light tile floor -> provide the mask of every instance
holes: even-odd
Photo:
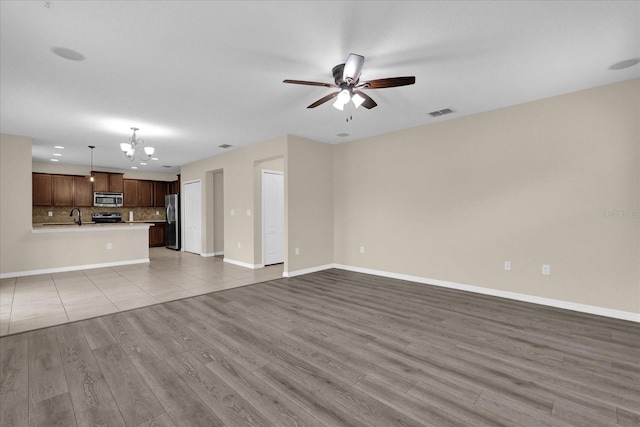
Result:
[[[282,278],[283,264],[252,270],[223,262],[221,257],[202,257],[198,255],[161,248],[150,248],[150,263],[12,278],[0,280],[0,336],[41,328],[198,295],[274,279]]]

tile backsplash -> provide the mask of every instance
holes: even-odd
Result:
[[[133,217],[134,221],[162,221],[166,220],[165,211],[164,207],[155,208],[149,207],[127,208],[84,207],[81,207],[82,213],[83,221],[90,222],[92,213],[97,212],[120,212],[124,221],[129,221],[129,212],[133,210]],[[34,206],[32,209],[32,224],[39,224],[67,222],[72,222],[73,220],[69,215],[71,207],[48,207]],[[53,216],[49,216],[49,212],[52,212]],[[77,218],[77,212],[74,216]]]

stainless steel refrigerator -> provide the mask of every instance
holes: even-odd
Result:
[[[165,247],[175,250],[180,250],[180,224],[179,217],[180,213],[179,206],[179,194],[171,194],[165,196],[166,223],[165,228]]]

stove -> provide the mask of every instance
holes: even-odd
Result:
[[[117,212],[93,212],[92,215],[92,221],[95,223],[118,223],[123,222],[122,219],[121,213]]]

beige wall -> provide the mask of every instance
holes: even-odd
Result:
[[[128,262],[132,260],[148,260],[148,230],[131,230],[119,232],[84,232],[45,234],[33,234],[31,222],[32,213],[31,160],[31,138],[19,136],[0,134],[0,274],[4,277],[20,275],[35,271],[78,266]],[[106,243],[112,243],[112,250],[106,250]]]
[[[259,265],[262,261],[256,257],[255,236],[256,230],[254,222],[255,206],[255,191],[261,191],[255,188],[254,177],[256,163],[285,157],[287,136],[282,136],[261,143],[230,151],[226,153],[208,158],[181,167],[181,182],[202,181],[203,218],[202,231],[204,253],[213,253],[215,248],[215,227],[209,219],[214,217],[215,209],[213,201],[214,187],[213,171],[221,171],[223,175],[224,233],[224,253],[226,259],[250,265]],[[247,209],[251,212],[251,216],[247,216]],[[230,215],[233,209],[234,215]]]
[[[334,215],[335,263],[434,279],[624,311],[640,313],[639,193],[640,80],[634,80],[389,134],[336,146],[334,152]],[[541,264],[551,265],[551,276],[541,275]],[[502,264],[509,259],[513,270],[505,271]]]
[[[295,272],[334,263],[333,246],[333,230],[334,226],[333,209],[333,146],[290,135],[288,139],[288,145],[285,184],[285,192],[288,208],[285,215],[285,225],[288,237],[285,242],[286,259],[290,262],[285,266],[285,272]],[[299,248],[300,254],[295,256],[295,248]]]
[[[261,170],[284,170],[285,179],[285,272],[297,271],[333,263],[333,146],[293,136],[287,135],[199,161],[182,167],[181,171],[182,183],[197,180],[203,181],[203,229],[203,249],[212,253],[215,246],[215,233],[209,229],[216,226],[212,220],[216,203],[212,200],[215,196],[213,172],[222,172],[224,205],[224,258],[254,266],[262,265],[261,182]],[[294,247],[300,248],[300,255],[294,255]],[[246,216],[247,209],[251,209],[251,216]],[[231,216],[230,211],[235,210],[235,215]],[[241,249],[236,245],[241,241]]]

